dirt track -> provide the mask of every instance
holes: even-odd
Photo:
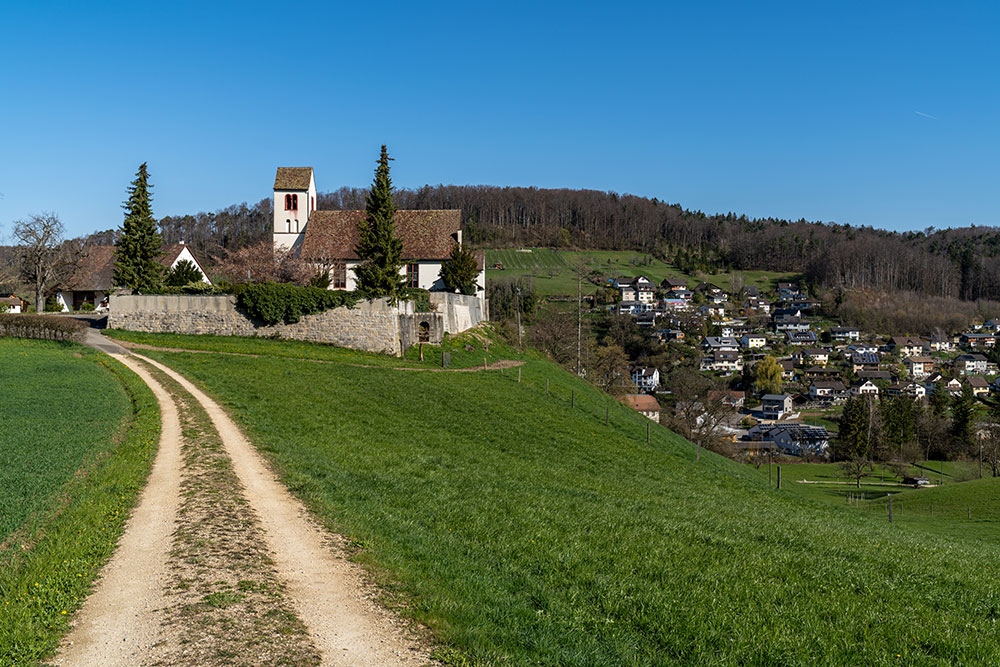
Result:
[[[182,493],[181,480],[185,472],[181,450],[183,440],[176,401],[136,359],[141,359],[170,377],[195,399],[209,416],[240,485],[230,493],[243,494],[260,527],[265,549],[274,565],[289,606],[301,620],[324,665],[381,666],[431,664],[428,647],[403,623],[373,601],[377,592],[368,584],[361,567],[347,560],[337,536],[331,535],[310,519],[303,506],[278,481],[226,413],[199,389],[170,369],[145,357],[114,355],[149,384],[160,404],[163,421],[159,450],[148,485],[112,560],[107,564],[94,592],[85,602],[53,663],[61,665],[95,665],[185,664],[157,654],[164,645],[175,645],[180,638],[170,635],[183,632],[183,624],[165,622],[167,572],[176,535],[184,531],[186,515],[178,513]]]

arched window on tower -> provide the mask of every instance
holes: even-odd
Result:
[[[285,198],[285,210],[292,210],[291,205],[291,195],[286,193]]]
[[[291,224],[291,219],[286,219],[286,223],[287,229],[286,231],[290,233],[292,231]]]
[[[296,194],[292,194],[291,197],[292,210],[297,212],[298,208],[298,198]]]

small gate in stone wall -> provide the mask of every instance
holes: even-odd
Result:
[[[444,329],[444,319],[441,313],[433,312],[405,314],[399,315],[400,345],[400,353],[405,353],[408,348],[419,343],[439,344],[443,341]]]

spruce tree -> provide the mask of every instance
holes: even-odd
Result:
[[[477,290],[476,281],[479,275],[479,268],[475,252],[462,244],[456,244],[451,251],[450,259],[443,264],[439,274],[443,282],[449,289],[456,290],[465,295],[475,295]]]
[[[394,303],[400,298],[405,287],[405,277],[400,274],[402,263],[402,241],[396,233],[394,219],[396,208],[392,194],[392,186],[389,171],[389,158],[385,145],[382,145],[373,183],[366,200],[366,218],[359,225],[359,241],[355,250],[362,262],[354,269],[359,289],[370,298],[387,297]]]
[[[139,168],[135,179],[128,188],[129,199],[123,204],[125,215],[121,230],[121,234],[116,244],[113,280],[115,285],[130,288],[139,292],[148,292],[156,289],[162,284],[163,268],[159,261],[162,251],[162,240],[157,230],[151,207],[151,197],[147,165],[145,161]]]

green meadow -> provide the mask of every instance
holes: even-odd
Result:
[[[744,283],[770,291],[777,280],[794,279],[797,274],[760,271],[730,272],[691,275],[682,273],[672,265],[646,254],[629,251],[604,251],[558,250],[546,248],[487,250],[487,279],[492,280],[531,275],[538,293],[545,296],[575,296],[578,288],[575,266],[585,262],[589,270],[596,270],[607,278],[645,276],[657,284],[669,277],[683,280],[692,288],[705,280],[725,290],[730,289],[735,272]],[[583,285],[584,293],[592,293],[596,287],[585,279]],[[491,269],[498,263],[503,263],[504,270]]]
[[[177,352],[148,353],[187,375],[225,404],[289,486],[332,529],[346,535],[360,560],[385,587],[388,602],[429,627],[440,644],[438,656],[451,664],[598,665],[927,665],[1000,663],[1000,583],[992,570],[999,554],[996,543],[955,533],[929,535],[920,525],[885,521],[882,515],[770,488],[764,472],[703,452],[699,463],[689,442],[646,420],[547,361],[527,355],[520,380],[514,372],[436,373],[318,363],[276,355],[263,355],[250,364],[231,356]]]
[[[113,549],[149,470],[159,431],[159,416],[154,397],[135,375],[104,355],[75,344],[0,338],[0,615],[0,665],[33,664],[51,652]]]

